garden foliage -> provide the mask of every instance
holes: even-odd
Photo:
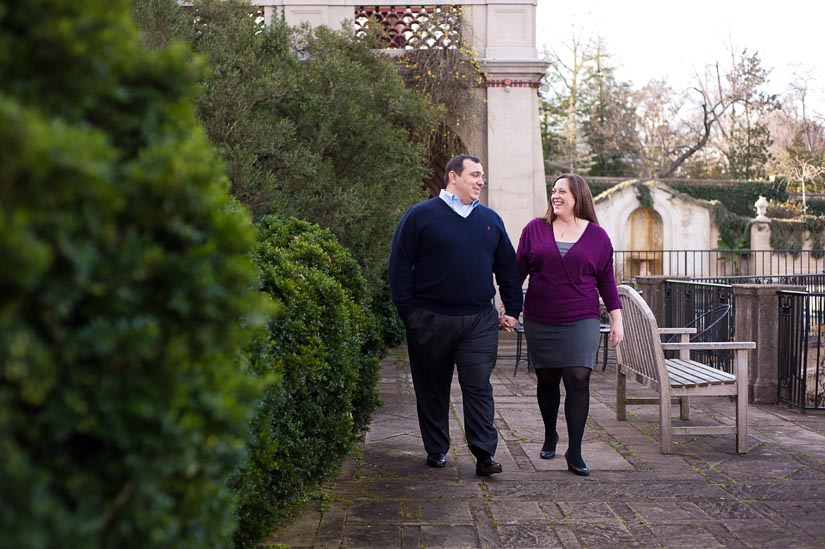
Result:
[[[351,30],[292,28],[276,17],[268,27],[252,14],[257,8],[245,0],[196,0],[187,12],[173,0],[135,0],[135,14],[146,37],[159,47],[178,35],[209,59],[212,74],[203,80],[204,94],[198,101],[199,115],[213,143],[221,150],[232,185],[232,194],[257,217],[268,214],[294,216],[329,229],[354,256],[367,279],[375,307],[373,311],[385,318],[381,325],[391,327],[399,323],[393,308],[385,306],[390,296],[381,290],[392,234],[402,214],[410,206],[426,197],[421,185],[428,168],[425,142],[430,138],[443,114],[423,93],[407,89],[394,59],[376,55],[367,42],[354,38]],[[398,332],[391,329],[383,336],[387,343],[397,342]]]
[[[379,326],[367,307],[366,283],[358,265],[349,252],[338,244],[332,233],[303,221],[264,215],[258,222],[258,242],[253,256],[261,271],[262,290],[284,306],[283,314],[270,321],[267,331],[255,340],[250,348],[250,366],[257,375],[283,374],[282,383],[269,389],[257,409],[250,445],[250,460],[237,475],[233,483],[240,500],[240,528],[236,536],[236,546],[256,547],[286,513],[339,469],[343,459],[350,451],[356,436],[368,426],[371,415],[379,403],[376,387],[379,374]]]
[[[262,294],[253,291],[257,273],[248,255],[254,240],[253,226],[240,208],[230,207],[228,181],[197,120],[193,100],[204,66],[180,46],[152,53],[143,48],[128,12],[128,1],[58,0],[4,1],[0,1],[0,372],[0,527],[3,545],[11,547],[226,547],[236,524],[235,502],[225,482],[243,458],[251,407],[262,390],[262,380],[249,375],[239,360],[256,318],[264,321]]]

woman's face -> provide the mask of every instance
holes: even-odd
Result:
[[[551,196],[551,200],[553,211],[556,216],[571,217],[574,215],[576,201],[570,189],[567,178],[556,181],[552,189]]]

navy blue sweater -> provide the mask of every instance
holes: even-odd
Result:
[[[493,280],[494,273],[507,314],[517,318],[521,311],[523,300],[520,275],[515,258],[515,252],[500,216],[484,205],[478,205],[466,219],[454,212],[441,198],[436,197],[417,204],[408,210],[401,220],[393,237],[389,268],[391,297],[403,319],[418,307],[448,315],[466,315],[480,313],[490,308],[495,291]]]

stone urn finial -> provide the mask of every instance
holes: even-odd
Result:
[[[767,207],[769,203],[766,197],[760,195],[754,205],[756,209],[757,215],[755,220],[765,222],[770,221],[770,219],[765,215]]]

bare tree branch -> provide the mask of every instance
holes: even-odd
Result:
[[[718,121],[718,115],[713,108],[708,108],[707,102],[703,102],[702,106],[703,116],[702,130],[697,141],[690,145],[684,147],[684,151],[665,169],[656,172],[655,177],[662,178],[671,176],[683,163],[706,145],[710,137],[713,125]]]

